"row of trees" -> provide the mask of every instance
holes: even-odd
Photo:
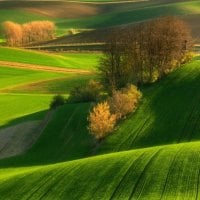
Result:
[[[120,31],[113,31],[112,36],[108,40],[104,51],[104,55],[101,61],[99,68],[104,85],[110,88],[110,90],[117,89],[124,87],[127,83],[140,84],[151,82],[163,77],[167,73],[180,65],[183,61],[186,54],[192,47],[192,38],[189,29],[185,23],[176,17],[165,17],[139,24],[132,28],[127,28]]]
[[[25,46],[29,45],[33,43],[49,40],[54,38],[55,36],[55,26],[53,22],[47,21],[33,21],[29,23],[22,24],[15,23],[11,21],[7,21],[3,23],[3,28],[7,43],[8,46],[15,47]]]

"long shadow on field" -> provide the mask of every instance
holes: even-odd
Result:
[[[0,167],[19,166],[41,165],[54,163],[81,158],[86,156],[91,155],[92,148],[93,142],[92,137],[88,134],[87,125],[87,118],[88,112],[90,108],[90,104],[86,103],[81,104],[67,104],[57,109],[38,140],[35,144],[28,152],[23,155],[11,158],[5,159],[0,161]],[[30,119],[32,119],[36,116],[26,116]],[[22,119],[18,119],[15,121],[22,121]],[[42,113],[36,113],[37,116]]]
[[[198,57],[192,62],[170,74],[160,81],[142,88],[143,94],[143,98],[140,106],[136,113],[135,113],[126,120],[122,122],[117,131],[106,140],[100,149],[98,153],[126,150],[137,148],[146,147],[191,141],[192,140],[200,140],[200,58]]]

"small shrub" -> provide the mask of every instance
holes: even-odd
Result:
[[[57,107],[65,104],[65,98],[61,95],[58,95],[54,96],[50,104],[50,108],[53,109],[57,108]]]
[[[136,86],[132,85],[129,85],[129,86],[123,89],[116,91],[114,91],[112,97],[111,96],[108,100],[110,108],[112,113],[116,114],[118,120],[124,117],[130,113],[136,110],[138,102],[142,95],[140,91],[138,90]]]
[[[84,86],[81,86],[73,88],[70,92],[70,94],[68,100],[70,102],[78,103],[81,102],[94,102],[98,100],[100,98],[103,87],[102,86],[98,81],[90,80],[88,84]]]
[[[89,130],[92,135],[94,135],[97,140],[101,140],[102,139],[109,133],[113,130],[116,123],[116,115],[110,113],[110,109],[108,103],[106,102],[102,103],[100,103],[96,105],[90,113],[89,116],[88,120],[89,122]]]

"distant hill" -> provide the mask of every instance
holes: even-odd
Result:
[[[136,23],[162,16],[171,15],[179,16],[189,23],[193,33],[194,37],[199,38],[199,31],[200,27],[199,23],[200,17],[200,2],[197,0],[191,1],[181,0],[177,1],[167,0],[163,1],[159,0],[153,0],[149,1],[138,1],[128,2],[124,1],[120,2],[117,1],[112,3],[104,2],[90,2],[84,3],[79,1],[75,2],[61,1],[0,1],[0,22],[7,20],[11,20],[22,23],[33,20],[50,20],[55,22],[58,29],[57,32],[58,36],[67,34],[68,29],[83,29],[81,30],[90,29],[107,29],[114,26],[119,26]],[[66,43],[70,42],[71,37],[66,38]],[[81,39],[83,39],[84,35],[80,35]],[[59,41],[65,42],[63,38]]]

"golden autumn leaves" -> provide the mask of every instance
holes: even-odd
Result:
[[[3,23],[4,32],[6,39],[7,45],[13,47],[19,47],[29,45],[33,43],[35,43],[52,39],[55,37],[55,26],[53,22],[47,21],[34,21],[27,23],[20,25],[22,24],[15,23],[11,21],[7,21]]]
[[[110,132],[112,132],[118,120],[122,119],[123,118],[127,115],[136,110],[139,101],[142,95],[140,91],[134,85],[130,85],[120,90],[116,91],[113,92],[112,96],[102,103],[98,103],[97,105],[93,107],[93,109],[90,113],[88,118],[89,124],[89,130],[92,135],[94,135],[97,140],[100,140],[107,136]]]

